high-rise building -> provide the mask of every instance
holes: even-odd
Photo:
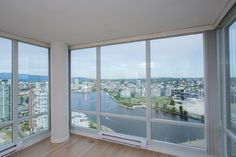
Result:
[[[43,126],[44,129],[46,127],[48,123],[45,119],[45,116],[41,116],[34,118],[33,119],[33,115],[41,113],[44,113],[48,111],[47,109],[48,107],[48,93],[47,89],[46,89],[38,83],[36,83],[34,89],[30,89],[28,95],[29,93],[29,117],[30,115],[29,122],[29,128],[34,131],[38,131]]]
[[[33,91],[33,114],[38,114],[43,112],[47,112],[48,104],[48,91],[44,89],[35,88]]]
[[[0,80],[0,121],[10,120],[12,116],[12,106],[11,108],[12,101],[11,82],[7,80]]]

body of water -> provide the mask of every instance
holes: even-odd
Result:
[[[152,123],[152,139],[170,142],[175,143],[183,143],[188,141],[192,141],[204,138],[204,129],[202,128],[187,127],[175,125]],[[101,116],[101,125],[109,128],[118,133],[126,134],[136,136],[142,137],[146,137],[146,123],[142,121],[117,118]],[[105,93],[101,93],[101,112],[110,113],[121,114],[133,116],[146,116],[146,108],[138,107],[134,109],[128,109],[121,106],[111,97]],[[71,93],[71,106],[72,110],[75,109],[85,110],[92,111],[96,111],[96,93],[94,92],[92,93]],[[177,115],[168,114],[161,111],[156,111],[154,108],[152,111],[152,118],[161,118],[165,119],[189,122],[194,122],[199,123],[201,122],[193,119],[184,120]],[[90,119],[96,121],[96,116],[90,116],[88,115]]]

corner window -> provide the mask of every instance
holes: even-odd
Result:
[[[86,129],[95,132],[99,132],[113,134],[117,136],[129,136],[135,139],[143,139],[154,142],[161,141],[195,147],[205,148],[204,123],[205,119],[204,110],[204,92],[203,59],[203,34],[195,34],[184,36],[174,37],[145,41],[134,42],[101,46],[77,50],[72,50],[70,54],[70,71],[71,89],[70,93],[71,99],[71,123],[73,128],[82,130]]]

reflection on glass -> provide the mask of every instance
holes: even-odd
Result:
[[[141,116],[145,116],[146,111],[146,103],[145,99],[146,95],[146,83],[145,79],[146,75],[145,52],[145,42],[141,41],[143,42],[138,42],[123,44],[108,46],[101,47],[101,110],[102,112],[122,114],[131,115]]]
[[[129,119],[117,118],[105,116],[101,116],[101,130],[103,131],[112,132],[129,135],[133,136],[142,137],[146,138],[146,123],[145,121],[133,120]]]
[[[234,141],[232,140],[228,137],[227,138],[228,141],[227,146],[227,153],[228,157],[236,157],[236,143],[232,142]]]
[[[10,143],[12,142],[12,132],[13,134],[12,126],[6,126],[8,127],[0,128],[0,147]]]
[[[152,118],[162,118],[172,120],[184,121],[189,122],[204,123],[204,90],[203,67],[203,39],[202,34],[195,34],[197,35],[192,35],[168,38],[163,39],[151,40],[151,92],[152,114]]]
[[[34,134],[48,129],[48,115],[42,115],[34,118],[30,118],[26,120],[22,121],[21,120],[18,124],[19,129],[18,138],[21,139],[30,135],[33,135]]]
[[[236,143],[232,142],[231,143],[231,157],[236,157]]]
[[[48,62],[48,49],[46,48],[41,47],[23,43],[19,43],[18,49],[19,53],[18,70],[19,74],[18,75],[18,83],[19,93],[18,97],[19,97],[18,101],[19,107],[18,106],[19,111],[18,113],[19,117],[30,116],[41,113],[45,113],[48,112],[48,67],[49,69]]]
[[[12,119],[12,41],[7,39],[1,38],[0,39],[0,123],[6,121],[8,121]]]
[[[96,49],[94,48],[91,48],[87,49],[75,50],[71,51],[71,108],[77,110],[75,109],[83,110],[96,111]]]
[[[181,126],[177,125],[169,124],[156,123],[152,122],[152,139],[167,142],[185,145],[188,146],[201,147],[205,147],[206,143],[205,144],[204,131],[204,127],[200,128],[196,127],[185,126]]]
[[[86,128],[97,129],[97,125],[96,116],[94,115],[86,114],[81,112],[73,111],[72,109],[71,116],[71,122],[72,126],[77,126]]]
[[[236,22],[229,27],[229,78],[229,88],[230,96],[229,94],[230,106],[230,112],[229,119],[230,117],[230,122],[229,126],[231,131],[236,135],[236,43]]]

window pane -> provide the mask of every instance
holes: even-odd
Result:
[[[27,136],[32,135],[34,134],[48,129],[48,115],[42,115],[40,116],[39,116],[35,118],[30,118],[24,121],[22,121],[18,123],[19,129],[18,138],[21,139]]]
[[[236,157],[236,143],[229,137],[227,137],[227,156],[230,157]]]
[[[119,118],[110,117],[106,116],[101,116],[101,129],[102,131],[113,132],[117,133],[130,135],[139,137],[143,137],[146,138],[146,122],[144,121],[134,120]]]
[[[6,126],[8,127],[0,128],[0,147],[1,147],[12,142],[12,135],[13,131],[12,130],[12,126]]]
[[[231,156],[229,157],[236,157],[236,144],[234,143],[232,143],[231,146]]]
[[[203,67],[203,38],[201,33],[196,35],[192,35],[168,38],[163,39],[151,40],[151,86],[152,118],[162,118],[166,119],[190,122],[204,123],[204,90]]]
[[[72,110],[71,116],[71,120],[72,126],[76,126],[88,128],[95,129],[97,129],[97,126],[96,115],[92,115],[83,113],[82,112],[74,111]]]
[[[157,123],[152,122],[152,139],[157,140],[173,143],[185,145],[190,146],[201,147],[205,147],[204,130],[204,128],[192,127],[175,125],[171,124],[167,124]]]
[[[48,81],[48,49],[46,48],[41,47],[23,43],[19,43],[18,47],[19,55],[18,71],[18,75],[19,101],[18,99],[19,107],[19,117],[30,116],[41,113],[48,112],[48,88],[49,90]]]
[[[229,115],[229,126],[228,126],[231,131],[236,135],[236,43],[236,22],[229,27],[229,89],[229,102],[230,106],[229,107],[229,112],[230,110],[228,117]]]
[[[101,112],[123,114],[128,115],[145,116],[146,111],[146,104],[145,100],[146,94],[146,84],[145,77],[146,79],[145,49],[145,42],[136,42],[132,43],[122,44],[117,45],[107,46],[101,47]]]
[[[233,143],[232,141],[231,146],[231,156],[229,157],[236,157],[236,143]]]
[[[96,111],[96,50],[95,48],[91,48],[89,49],[84,49],[71,51],[71,109],[79,110],[83,110]]]
[[[0,39],[0,123],[6,121],[8,121],[12,119],[12,41],[7,39],[1,38]]]

